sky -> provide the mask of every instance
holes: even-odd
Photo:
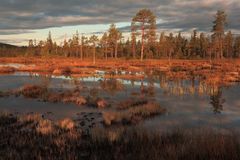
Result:
[[[240,34],[240,4],[239,0],[0,0],[0,42],[18,45],[26,45],[29,39],[45,40],[49,31],[51,31],[53,40],[55,40],[59,45],[65,38],[69,38],[78,30],[79,34],[84,33],[85,35],[98,34],[99,35],[108,30],[110,24],[115,23],[117,27],[127,35],[132,17],[136,14],[139,9],[146,8],[151,9],[157,17],[158,32],[164,31],[167,32],[176,32],[191,33],[193,29],[197,29],[200,32],[210,33],[212,26],[212,21],[217,10],[225,10],[228,16],[228,21],[227,30],[231,30],[235,34]]]

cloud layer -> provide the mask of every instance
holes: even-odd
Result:
[[[168,29],[178,29],[184,31],[194,28],[197,28],[202,31],[209,31],[212,25],[213,17],[217,10],[223,9],[227,12],[229,25],[228,28],[236,30],[240,30],[240,5],[239,0],[0,0],[0,35],[24,33],[24,32],[28,33],[30,30],[47,28],[52,27],[56,27],[76,25],[87,24],[103,24],[121,22],[130,22],[133,15],[141,8],[148,8],[154,11],[161,23],[158,24],[159,28]]]

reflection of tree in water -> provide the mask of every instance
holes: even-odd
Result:
[[[154,71],[145,71],[145,76],[147,77],[147,81],[145,82],[147,82],[147,86],[144,85],[144,81],[141,81],[141,83],[140,90],[142,95],[151,96],[149,97],[154,97],[155,95],[155,89],[154,84],[155,80],[154,77],[155,79],[153,72]]]
[[[101,88],[106,91],[110,93],[114,94],[119,91],[122,91],[124,89],[124,85],[119,80],[113,79],[106,79],[98,81],[100,82],[100,84]]]
[[[50,84],[52,79],[52,75],[48,74],[30,74],[30,76],[31,78],[36,77],[40,79],[39,85],[44,86],[42,87],[48,88]]]
[[[225,99],[222,98],[222,88],[218,87],[216,91],[215,89],[215,91],[210,97],[210,103],[213,107],[213,112],[216,114],[220,114],[223,110],[223,104],[225,103]]]

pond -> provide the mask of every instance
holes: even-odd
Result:
[[[81,95],[87,96],[92,89],[98,89],[97,95],[105,99],[111,104],[112,108],[121,102],[127,99],[144,99],[156,102],[166,109],[166,114],[153,117],[145,120],[138,124],[149,129],[158,130],[162,131],[167,130],[186,127],[187,128],[209,127],[219,129],[225,129],[238,130],[240,123],[240,85],[236,83],[230,86],[213,86],[203,83],[199,77],[194,77],[190,79],[178,78],[168,78],[164,72],[146,71],[139,72],[117,71],[108,72],[101,70],[96,70],[92,76],[85,77],[44,75],[37,73],[33,74],[24,72],[18,72],[4,75],[0,75],[0,91],[4,92],[20,88],[27,84],[46,84],[50,90],[59,91],[66,91],[79,87],[83,89]],[[20,96],[18,97],[12,96],[0,98],[0,110],[3,112],[9,112],[17,114],[26,113],[39,113],[51,119],[59,119],[68,117],[76,119],[80,116],[84,117],[87,114],[98,115],[107,110],[111,110],[111,108],[104,109],[100,109],[72,104],[44,102],[38,99],[31,99]],[[95,116],[96,122],[101,120]]]

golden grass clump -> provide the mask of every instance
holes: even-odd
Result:
[[[37,98],[44,97],[47,93],[47,88],[41,86],[35,85],[27,85],[23,86],[23,87],[20,92],[21,92],[22,95],[27,98]]]
[[[108,126],[115,124],[120,124],[125,125],[132,124],[136,124],[145,119],[150,118],[156,115],[163,114],[166,112],[166,109],[162,108],[159,104],[151,103],[149,101],[149,103],[137,106],[121,111],[116,111],[104,112],[103,115],[104,124]]]
[[[27,114],[23,116],[21,116],[19,117],[19,121],[22,122],[40,122],[38,121],[42,120],[42,115],[38,114]]]
[[[66,118],[60,121],[59,121],[58,125],[61,126],[59,127],[65,130],[70,130],[74,129],[75,125],[74,121],[68,118]]]
[[[138,116],[145,118],[159,114],[165,113],[166,111],[166,109],[162,108],[159,104],[153,103],[148,103],[146,104],[145,104],[139,107],[132,108],[128,111],[133,115]]]
[[[112,112],[104,112],[103,115],[104,124],[108,126],[112,125],[114,123],[121,123],[121,122],[124,117],[123,118],[122,113]],[[125,117],[125,114],[124,115]]]
[[[49,134],[54,133],[54,126],[52,121],[44,119],[42,119],[38,122],[37,129],[36,127],[37,132],[41,133],[41,134],[45,135]]]
[[[107,101],[103,99],[99,98],[100,99],[97,99],[95,103],[96,103],[97,108],[102,109],[108,107],[109,105]]]
[[[73,103],[79,105],[84,105],[88,102],[87,101],[84,97],[80,96],[76,97],[77,96],[65,96],[67,97],[63,97],[62,102],[65,103]]]
[[[146,104],[149,102],[145,99],[140,99],[142,100],[131,98],[128,99],[123,101],[122,101],[118,104],[117,109],[122,110],[123,110],[133,107]]]
[[[53,75],[66,75],[71,73],[71,69],[68,67],[60,67],[58,68],[53,71]]]
[[[92,140],[96,142],[101,140],[106,139],[112,142],[117,141],[123,133],[125,129],[124,127],[118,127],[118,129],[111,129],[97,128],[93,128],[91,131],[90,135]]]

